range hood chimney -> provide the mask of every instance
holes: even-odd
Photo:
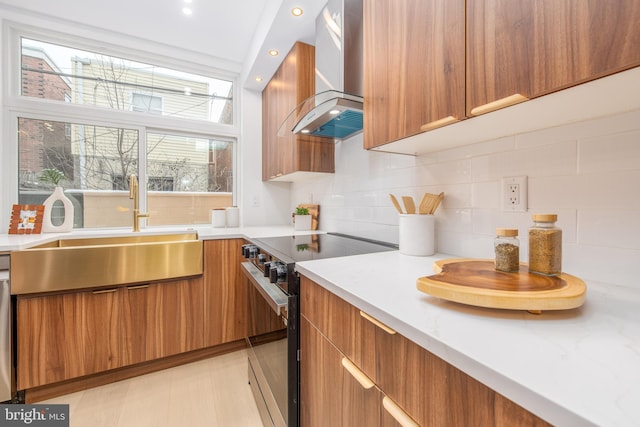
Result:
[[[307,99],[290,114],[281,127],[284,132],[302,133],[339,141],[362,131],[363,126],[362,111],[363,98],[362,47],[362,23],[363,11],[362,0],[328,0],[327,4],[316,19],[315,72],[316,95]]]

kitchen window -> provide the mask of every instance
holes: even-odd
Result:
[[[54,184],[46,181],[46,171],[56,170],[62,178],[59,183],[74,203],[74,228],[111,227],[127,227],[132,225],[131,213],[132,203],[128,196],[129,176],[136,175],[140,183],[140,209],[149,212],[148,226],[209,223],[211,209],[234,205],[234,200],[237,127],[234,123],[234,78],[215,78],[131,60],[86,48],[86,40],[75,40],[83,49],[73,47],[73,39],[68,43],[48,43],[42,34],[28,37],[13,34],[17,49],[7,49],[19,53],[19,60],[9,62],[20,64],[8,104],[11,129],[16,129],[17,180],[17,204],[41,204],[51,192]]]
[[[51,192],[52,185],[44,176],[49,169],[61,172],[60,184],[75,206],[74,228],[129,226],[131,222],[131,203],[128,191],[128,177],[132,174],[140,176],[138,170],[142,168],[147,176],[146,197],[149,225],[193,224],[209,222],[209,212],[214,207],[225,207],[233,205],[233,172],[234,142],[229,139],[196,137],[165,133],[145,132],[146,163],[142,164],[138,155],[140,132],[135,129],[108,127],[25,118],[18,118],[19,158],[19,204],[42,204]],[[66,128],[71,128],[71,139],[66,136]]]
[[[224,124],[233,124],[233,83],[229,80],[210,78],[195,74],[135,61],[84,49],[78,49],[58,44],[49,43],[30,38],[21,37],[21,95],[57,101],[69,101],[78,105],[88,105],[111,109],[149,113],[195,120],[203,120]]]

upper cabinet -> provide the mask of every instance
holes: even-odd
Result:
[[[640,59],[640,2],[636,0],[617,1],[614,8],[610,2],[602,0],[568,0],[564,1],[544,0],[537,1],[523,0],[468,0],[467,5],[467,116],[473,116],[479,107],[519,94],[527,98],[533,98],[639,65]]]
[[[630,95],[629,86],[637,85],[640,60],[640,2],[636,0],[621,0],[614,6],[603,0],[568,0],[560,2],[551,0],[397,0],[364,0],[364,147],[369,149],[410,154],[418,154],[621,112],[640,107],[639,97]],[[608,79],[598,78],[616,74]]]
[[[290,113],[301,103],[315,93],[315,50],[313,46],[298,41],[288,54],[262,93],[262,113],[263,117],[262,156],[263,180],[279,180],[286,181],[295,179],[296,173],[319,172],[334,173],[334,145],[321,138],[294,134],[290,131],[279,131],[282,124]]]
[[[465,0],[365,0],[363,7],[364,54],[364,146],[368,149],[422,132],[435,124],[465,118]]]

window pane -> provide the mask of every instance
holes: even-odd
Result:
[[[138,161],[138,134],[136,130],[21,118],[18,118],[19,167],[19,204],[42,204],[51,193],[55,184],[46,181],[47,170],[56,170],[61,172],[63,177],[59,184],[74,204],[74,228],[92,227],[131,226],[131,203],[128,197],[128,181],[125,177],[137,173]]]
[[[116,57],[28,39],[22,37],[21,74],[21,95],[121,110],[141,112],[227,124],[233,124],[232,82],[200,76]]]
[[[195,138],[169,134],[147,133],[147,141],[148,209],[150,216],[148,221],[149,225],[160,225],[210,223],[210,209],[232,206],[233,170],[233,143],[229,141],[201,138]]]

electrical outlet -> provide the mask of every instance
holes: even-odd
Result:
[[[254,195],[252,196],[251,205],[253,207],[260,207],[260,198],[258,195]]]
[[[527,212],[527,176],[518,176],[516,177],[503,177],[502,182],[502,208],[504,212]]]

